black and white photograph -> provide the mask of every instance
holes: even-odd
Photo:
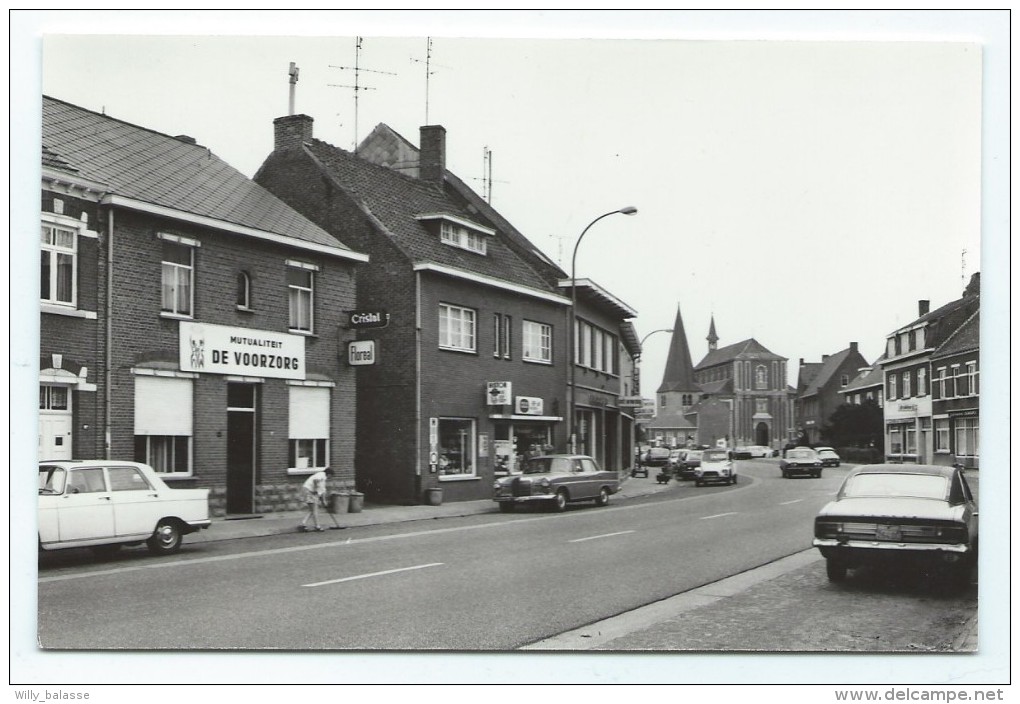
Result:
[[[683,685],[731,692],[758,683],[786,701],[935,698],[946,687],[994,700],[1009,677],[1009,89],[1010,11],[150,10],[12,11],[10,313],[11,483],[11,685],[16,699],[122,697],[192,696],[213,685],[334,685],[463,684]],[[37,465],[35,500],[24,468]],[[40,220],[39,250],[27,235]]]

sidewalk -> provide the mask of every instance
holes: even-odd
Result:
[[[453,502],[437,506],[425,505],[400,506],[365,503],[362,511],[358,513],[341,513],[330,516],[324,509],[320,509],[320,525],[328,529],[334,528],[333,517],[342,528],[366,526],[494,513],[498,513],[498,506],[490,499],[472,501]],[[303,511],[276,512],[250,516],[213,517],[211,527],[185,536],[184,543],[200,543],[292,533],[296,532],[307,512]],[[682,485],[674,481],[664,485],[657,483],[652,473],[648,478],[624,478],[619,492],[611,497],[610,504],[618,500],[679,489]]]

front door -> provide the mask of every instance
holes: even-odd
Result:
[[[227,434],[227,488],[226,507],[227,513],[242,514],[252,513],[254,508],[254,496],[256,461],[255,445],[257,421],[256,404],[256,384],[228,383]]]
[[[72,441],[73,419],[70,403],[71,395],[69,387],[54,385],[40,385],[40,404],[38,448],[38,460],[72,460]]]
[[[769,429],[767,424],[763,422],[759,422],[756,428],[755,444],[768,447],[770,445],[769,438]]]

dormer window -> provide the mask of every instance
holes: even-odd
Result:
[[[441,225],[441,232],[440,237],[442,242],[481,254],[486,254],[486,244],[484,236],[445,220]]]
[[[416,219],[425,223],[427,228],[434,234],[438,233],[440,241],[444,244],[483,255],[487,252],[487,237],[495,235],[495,230],[482,226],[460,217],[442,213],[417,214]]]

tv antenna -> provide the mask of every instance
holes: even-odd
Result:
[[[492,178],[492,152],[486,145],[483,149],[483,177],[473,179],[483,181],[483,199],[491,205],[492,201],[492,185],[494,181]],[[496,181],[494,182],[507,183],[504,181]]]
[[[965,288],[966,286],[966,258],[967,250],[963,248],[961,255],[961,286]]]
[[[288,115],[293,116],[295,109],[295,102],[296,86],[299,76],[299,69],[295,62],[290,62],[289,67],[289,82],[290,86],[289,91],[289,110]]]
[[[419,59],[411,58],[411,63],[425,63],[425,125],[429,125],[429,99],[430,77],[436,72],[431,69],[433,65],[431,61],[431,50],[432,44],[431,37],[427,37],[427,44],[426,59],[423,61]],[[439,65],[442,68],[449,68],[444,66]]]
[[[354,96],[354,147],[352,151],[356,154],[358,143],[358,110],[359,92],[366,90],[375,90],[374,87],[360,85],[360,74],[364,72],[386,75],[398,75],[391,72],[367,69],[360,67],[360,55],[362,47],[362,36],[356,37],[355,65],[352,67],[330,65],[330,67],[342,70],[350,70],[354,71],[354,85],[331,84],[327,84],[331,87],[349,88],[353,90]]]

